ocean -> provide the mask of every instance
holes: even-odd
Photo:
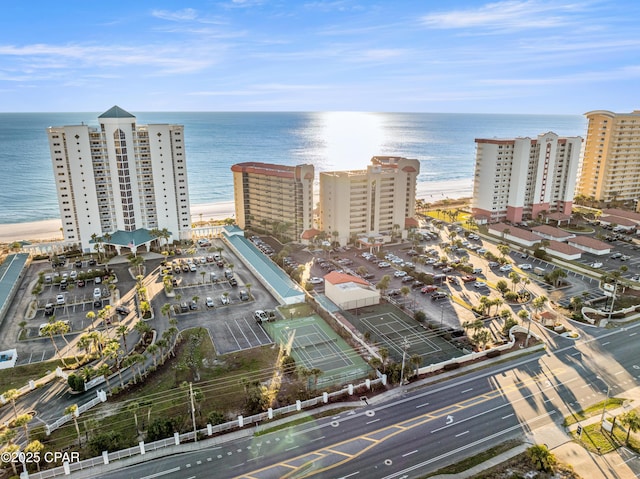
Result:
[[[139,124],[160,123],[182,124],[185,128],[185,142],[191,206],[233,200],[232,165],[240,162],[255,161],[293,165],[310,162],[319,171],[354,169],[364,169],[374,155],[392,155],[419,159],[421,163],[418,189],[424,196],[439,183],[454,181],[464,185],[470,195],[475,161],[475,138],[533,137],[551,131],[563,136],[585,136],[587,120],[581,115],[514,115],[492,114],[392,113],[336,112],[131,112]],[[75,125],[83,123],[97,127],[99,113],[0,113],[0,170],[3,178],[0,194],[0,224],[4,224],[60,218],[46,133],[47,126]]]

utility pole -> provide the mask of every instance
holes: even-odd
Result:
[[[404,371],[405,363],[406,351],[409,349],[410,345],[409,341],[404,336],[402,343],[403,352],[402,363],[401,372],[400,383],[400,387],[402,387],[404,378]]]
[[[192,384],[190,381],[189,386],[190,395],[191,411],[193,424],[194,436],[194,442],[197,442],[197,432],[195,415],[194,398],[193,393]]]

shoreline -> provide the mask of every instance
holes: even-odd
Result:
[[[28,222],[5,224],[0,224],[0,243],[10,243],[18,241],[49,242],[62,240],[61,230],[62,226],[61,218]],[[445,199],[454,199],[471,197],[473,188],[473,179],[468,179],[431,182],[419,182],[416,187],[416,197],[428,203]],[[191,205],[191,216],[192,222],[219,220],[235,217],[235,211],[234,200],[214,203],[197,204]]]

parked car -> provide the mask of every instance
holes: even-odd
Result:
[[[120,305],[122,306],[116,306],[116,312],[121,315],[125,316],[129,314],[130,312],[130,310],[125,306]]]
[[[318,277],[311,277],[308,282],[312,284],[319,284],[323,283],[323,279]]]
[[[518,265],[518,267],[522,270],[530,270],[532,269],[532,265],[527,263],[526,263]]]
[[[65,296],[62,294],[58,294],[56,297],[56,303],[57,305],[61,305],[65,304]]]
[[[96,299],[100,299],[102,296],[101,290],[99,287],[95,287],[93,293],[93,298]]]
[[[214,301],[211,297],[207,297],[205,301],[205,303],[208,308],[212,308],[215,306]]]
[[[432,294],[431,297],[432,300],[435,301],[443,299],[448,298],[448,297],[447,293],[441,291],[437,291]]]
[[[603,263],[599,262],[593,262],[589,264],[589,266],[595,269],[598,269],[602,267],[603,265]]]
[[[502,266],[498,269],[502,272],[508,272],[512,270],[512,265],[510,264],[506,264]]]
[[[240,300],[243,301],[248,301],[250,298],[248,292],[245,290],[240,290],[238,295]]]
[[[421,293],[425,294],[427,293],[431,293],[437,291],[438,287],[434,285],[426,285],[428,286],[424,286],[421,290]]]
[[[255,317],[257,323],[261,323],[269,320],[269,316],[268,313],[262,310],[256,310],[254,313],[254,319]]]
[[[379,263],[378,262],[378,267],[381,268],[386,268],[391,266],[390,263],[384,261]]]
[[[469,282],[473,282],[477,280],[476,276],[470,275],[465,275],[461,277],[462,281],[466,283]]]
[[[47,316],[52,316],[54,312],[55,308],[53,304],[51,303],[47,303],[45,306],[44,311],[44,315]]]
[[[224,294],[220,296],[221,303],[222,305],[226,305],[230,304],[230,299],[228,295],[224,295]]]

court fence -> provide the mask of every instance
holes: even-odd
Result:
[[[477,352],[472,352],[468,354],[445,361],[433,364],[419,368],[418,373],[419,375],[431,373],[449,368],[453,365],[461,365],[466,362],[485,357],[496,352],[502,353],[504,351],[512,349],[516,343],[515,333],[523,333],[536,338],[540,343],[529,350],[529,351],[546,348],[542,338],[525,327],[518,325],[514,325],[509,331],[509,342],[493,348]],[[521,354],[517,350],[514,354]]]
[[[160,456],[199,449],[196,441],[212,436],[239,430],[255,424],[255,432],[259,432],[258,426],[267,421],[321,405],[344,397],[348,397],[366,390],[371,390],[374,385],[380,384],[384,386],[388,383],[386,375],[382,375],[376,379],[368,379],[357,385],[350,384],[339,390],[330,393],[324,392],[319,396],[304,401],[298,400],[293,404],[275,409],[270,408],[265,412],[246,417],[239,416],[236,420],[216,425],[207,424],[206,428],[184,433],[176,433],[171,437],[148,443],[142,441],[136,446],[113,452],[103,451],[101,456],[80,461],[66,462],[61,466],[20,476],[21,478],[44,479],[62,476],[67,476],[73,473],[109,464],[114,461],[131,458],[129,465]]]

